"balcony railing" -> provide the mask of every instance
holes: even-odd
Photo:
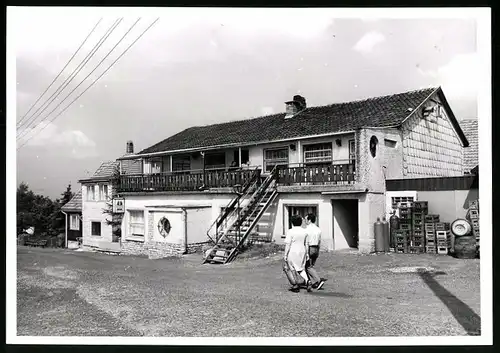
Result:
[[[352,163],[321,165],[308,165],[300,164],[278,169],[278,177],[277,182],[281,185],[314,185],[337,184],[354,184],[356,180],[355,164],[353,160]]]
[[[242,185],[252,178],[255,172],[260,174],[260,170],[253,168],[249,169],[225,170],[188,171],[150,174],[132,175],[124,175],[120,176],[118,187],[118,192],[136,192],[169,191],[196,191],[207,188],[217,188],[232,187],[238,184]]]

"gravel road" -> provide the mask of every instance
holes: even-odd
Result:
[[[227,265],[202,265],[200,255],[195,254],[179,259],[150,260],[146,258],[110,255],[54,249],[38,249],[19,247],[17,259],[18,278],[17,299],[17,335],[68,336],[250,336],[266,337],[303,336],[356,337],[363,336],[480,335],[480,299],[479,260],[460,260],[448,256],[396,254],[368,255],[346,252],[321,253],[317,266],[321,275],[329,279],[322,291],[294,293],[287,291],[288,285],[281,268],[281,255],[249,260],[239,260]]]

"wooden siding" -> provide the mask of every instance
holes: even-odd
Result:
[[[324,184],[351,184],[355,183],[355,164],[338,164],[336,165],[314,166],[307,166],[280,168],[277,169],[278,177],[277,182],[281,185],[301,185],[305,184],[309,185]]]
[[[479,189],[479,178],[475,175],[466,175],[468,176],[452,177],[420,178],[416,179],[395,179],[386,181],[386,187],[387,191],[434,191],[457,190],[462,190]]]
[[[260,173],[260,170],[248,169],[247,170],[227,171],[206,171],[204,175],[202,172],[186,173],[168,173],[146,174],[135,176],[120,176],[120,180],[118,192],[160,191],[196,191],[204,185],[208,188],[218,188],[231,187],[238,184],[242,185],[249,180],[253,178],[255,173]]]

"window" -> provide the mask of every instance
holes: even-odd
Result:
[[[96,200],[95,195],[95,185],[88,185],[87,188],[87,201],[94,201]]]
[[[162,169],[162,161],[161,159],[157,159],[155,160],[148,160],[144,161],[143,166],[143,173],[146,174],[152,174],[161,173]]]
[[[172,171],[183,171],[190,170],[191,166],[190,156],[188,155],[179,155],[175,156],[172,156]]]
[[[397,208],[399,203],[406,202],[414,202],[414,200],[415,198],[411,196],[402,196],[398,197],[391,197],[391,201],[392,207],[393,209]]]
[[[71,214],[70,217],[70,230],[80,230],[80,223],[79,216],[76,214]]]
[[[249,150],[247,149],[242,149],[241,152],[241,164],[247,164],[249,161]]]
[[[393,140],[388,139],[384,139],[384,144],[386,147],[395,148],[397,144],[397,142]]]
[[[308,164],[315,163],[315,164],[320,163],[332,163],[332,143],[319,143],[321,144],[304,145],[304,163]]]
[[[349,151],[349,161],[352,165],[355,161],[356,157],[355,140],[350,140],[348,141]]]
[[[247,164],[249,161],[249,150],[247,149],[241,149],[241,160],[241,164]],[[237,162],[238,163],[240,162],[239,159],[239,150],[235,150],[233,154],[233,160]]]
[[[376,157],[378,141],[377,137],[373,135],[370,139],[369,145],[369,149],[372,156],[374,158]]]
[[[91,222],[91,235],[94,236],[101,236],[101,222]]]
[[[282,166],[288,166],[288,147],[284,148],[274,149],[268,149],[264,150],[264,171],[269,172],[273,169],[275,165]]]
[[[318,223],[318,217],[317,206],[287,206],[288,212],[288,229],[292,228],[291,218],[295,215],[299,215],[300,217],[305,218],[307,214],[312,213],[316,215],[316,226]],[[305,222],[303,222],[302,226],[304,227],[306,226]]]
[[[219,153],[206,153],[204,160],[206,169],[224,169],[226,164],[225,158],[225,154],[226,153],[223,152]]]
[[[99,200],[102,201],[107,201],[108,196],[108,185],[106,184],[103,184],[99,185]]]
[[[140,210],[130,210],[129,213],[129,235],[138,236],[144,236],[145,234],[145,226],[144,211]]]

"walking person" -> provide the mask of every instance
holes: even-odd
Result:
[[[306,216],[306,225],[307,239],[306,243],[308,254],[308,259],[306,263],[306,271],[312,283],[312,288],[317,289],[321,289],[326,281],[326,279],[319,276],[314,267],[317,259],[319,255],[319,251],[321,240],[321,231],[319,227],[315,224],[316,220],[316,216],[311,213]]]
[[[303,218],[297,215],[291,217],[292,228],[288,230],[285,240],[286,245],[284,259],[286,267],[288,267],[290,272],[296,271],[304,280],[307,286],[307,291],[310,292],[312,287],[312,283],[309,279],[305,268],[307,259],[307,255],[306,242],[307,232],[302,226]],[[289,289],[293,292],[300,292],[300,287],[296,280],[290,281],[293,286]]]

